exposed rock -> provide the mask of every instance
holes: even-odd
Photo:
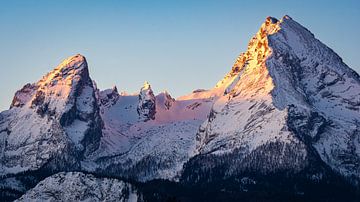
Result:
[[[139,101],[137,109],[137,111],[141,120],[146,121],[153,119],[155,119],[156,107],[155,99],[156,99],[151,88],[150,84],[147,82],[145,82],[143,87],[141,89],[139,95]]]

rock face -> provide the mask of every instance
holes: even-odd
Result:
[[[338,55],[314,37],[312,33],[288,16],[284,16],[280,21],[269,16],[254,37],[250,40],[247,51],[239,56],[228,74],[210,90],[198,90],[174,100],[166,91],[155,96],[149,84],[145,82],[138,95],[119,94],[116,87],[101,91],[90,78],[85,58],[80,55],[70,57],[36,83],[26,85],[16,93],[9,110],[0,113],[0,195],[13,199],[30,189],[20,200],[61,200],[60,196],[64,194],[66,200],[126,200],[141,198],[133,186],[119,180],[97,177],[80,173],[62,173],[48,177],[56,172],[79,170],[105,176],[121,177],[142,182],[136,185],[143,188],[149,199],[157,201],[167,200],[168,193],[162,193],[165,189],[182,199],[189,190],[192,194],[204,193],[197,201],[218,200],[227,201],[245,199],[251,194],[265,197],[258,200],[268,199],[267,193],[284,194],[288,196],[317,196],[322,197],[337,193],[341,200],[353,198],[352,193],[359,193],[360,169],[360,76],[343,63]],[[152,181],[155,179],[167,179],[175,183]]]
[[[62,172],[49,177],[39,183],[16,201],[125,201],[131,202],[136,201],[141,201],[141,196],[133,186],[128,183],[118,180],[106,178],[97,178],[90,174],[85,174],[77,172],[72,172],[64,173]]]
[[[175,99],[171,97],[171,95],[166,91],[163,92],[156,96],[157,105],[156,103],[156,105],[161,107],[166,110],[170,110],[170,109],[175,101]]]
[[[150,84],[147,82],[145,82],[143,87],[141,89],[139,95],[139,101],[137,109],[137,111],[140,117],[143,121],[153,120],[155,117],[156,110],[155,97],[151,88]]]
[[[1,173],[2,175],[40,169],[45,166],[52,170],[60,170],[75,169],[79,166],[79,162],[83,157],[97,149],[100,140],[102,123],[99,113],[99,108],[95,96],[93,84],[90,78],[86,61],[84,57],[80,55],[76,55],[65,60],[57,67],[36,83],[26,85],[19,91],[15,95],[10,110],[5,111],[0,114],[0,145]]]
[[[99,105],[104,107],[108,107],[108,108],[115,104],[119,98],[120,94],[119,94],[116,86],[115,85],[112,89],[108,89],[100,92],[99,94],[98,92]]]

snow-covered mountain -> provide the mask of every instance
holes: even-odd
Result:
[[[123,202],[127,201],[132,202],[142,200],[141,196],[133,186],[120,180],[104,178],[98,178],[90,174],[85,174],[77,172],[70,172],[66,173],[62,172],[47,178],[40,182],[33,188],[16,201],[119,201]]]
[[[250,41],[247,52],[241,55],[236,62],[231,71],[223,80],[232,80],[221,97],[215,102],[207,121],[203,123],[199,131],[197,149],[200,154],[217,158],[231,154],[238,154],[235,163],[223,170],[225,176],[230,176],[249,170],[264,173],[290,170],[298,172],[315,165],[315,161],[323,161],[336,172],[353,180],[359,180],[360,174],[359,164],[360,160],[360,82],[359,75],[344,64],[339,56],[315,38],[313,34],[292,19],[287,15],[280,20],[268,17],[258,32]],[[313,175],[323,175],[319,170],[315,170]]]
[[[116,85],[111,89],[99,90],[89,76],[86,59],[80,55],[70,57],[36,83],[26,85],[15,94],[10,109],[0,113],[0,185],[2,197],[14,198],[29,190],[21,199],[55,199],[61,194],[68,195],[71,190],[79,190],[67,200],[78,198],[84,200],[111,200],[140,199],[141,195],[134,186],[120,180],[97,177],[87,174],[73,172],[54,174],[63,171],[77,171],[138,181],[147,184],[156,179],[165,179],[181,185],[195,187],[211,187],[222,192],[228,188],[232,194],[262,189],[273,189],[288,193],[304,194],[320,190],[326,193],[336,190],[345,190],[349,187],[358,189],[360,178],[360,76],[343,63],[338,55],[314,37],[312,33],[288,16],[284,16],[280,21],[269,16],[249,43],[247,51],[239,56],[228,74],[210,90],[201,89],[175,99],[166,91],[156,95],[147,81],[137,94],[119,93]],[[99,194],[105,191],[112,199]]]
[[[13,101],[9,110],[5,111],[0,114],[0,152],[1,166],[0,164],[1,175],[14,174],[26,171],[40,169],[44,168],[54,170],[69,170],[78,168],[81,159],[98,148],[101,135],[102,122],[99,112],[98,102],[95,97],[95,92],[92,81],[89,76],[87,65],[85,58],[80,55],[76,55],[65,60],[57,67],[36,83],[26,85],[20,90],[16,92]]]

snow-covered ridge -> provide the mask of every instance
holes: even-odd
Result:
[[[167,91],[165,91],[155,96],[149,83],[145,82],[144,86],[140,90],[139,94],[131,95],[121,95],[116,91],[110,89],[99,92],[101,117],[104,122],[103,136],[101,140],[100,148],[90,158],[83,162],[84,169],[91,171],[116,173],[128,177],[130,176],[142,181],[158,178],[173,179],[179,176],[183,165],[190,157],[194,155],[195,145],[195,136],[199,126],[206,118],[214,99],[175,100]],[[140,166],[148,163],[152,164],[147,167]],[[151,113],[153,118],[148,118]],[[138,172],[134,173],[135,168]]]

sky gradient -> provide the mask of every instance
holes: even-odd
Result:
[[[119,91],[137,92],[145,80],[150,82],[155,94],[167,89],[174,98],[198,88],[211,88],[229,71],[236,57],[246,49],[249,40],[257,31],[267,16],[279,18],[287,14],[311,31],[319,39],[342,57],[345,63],[356,71],[360,73],[360,25],[360,1],[355,0],[339,1],[317,1],[313,0],[291,1],[225,1],[216,0],[192,1],[140,1],[136,0],[128,1],[107,0],[103,1],[79,0],[75,1],[65,0],[50,1],[40,0],[0,0],[0,111],[8,108],[15,92],[25,84],[35,82],[69,56],[79,53],[86,57],[89,65],[90,75],[97,83],[100,89],[110,88],[115,84]]]

